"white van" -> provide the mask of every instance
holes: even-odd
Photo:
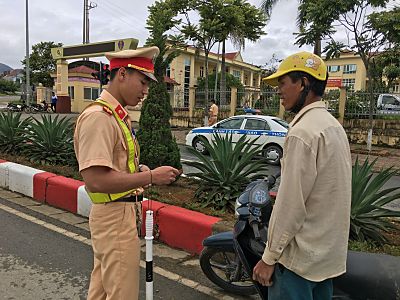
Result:
[[[400,112],[400,95],[390,94],[380,94],[377,101],[377,108],[380,110],[399,110]]]

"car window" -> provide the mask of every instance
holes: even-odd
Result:
[[[392,96],[383,96],[382,99],[382,104],[396,105],[396,98]]]
[[[252,119],[247,119],[245,126],[245,129],[252,130],[270,130],[269,126],[266,121],[262,120]]]
[[[289,128],[289,124],[285,121],[281,119],[273,119],[273,121],[279,124],[285,128],[287,129]]]
[[[243,121],[243,119],[232,119],[228,120],[219,124],[218,123],[218,128],[229,129],[240,129],[241,125]]]

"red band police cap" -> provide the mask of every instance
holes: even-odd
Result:
[[[154,73],[154,65],[152,59],[151,59],[144,57],[135,57],[133,58],[114,58],[110,60],[110,70],[117,68],[126,67],[133,68],[138,70],[147,72],[152,73]]]

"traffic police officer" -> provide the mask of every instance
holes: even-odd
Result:
[[[129,116],[124,106],[135,106],[140,103],[148,92],[150,79],[155,81],[153,59],[160,53],[157,47],[135,49],[105,54],[110,61],[111,75],[107,90],[103,91],[98,99],[83,111],[77,120],[74,138],[74,145],[80,171],[85,183],[86,189],[93,203],[89,218],[89,223],[91,234],[94,257],[94,266],[91,276],[88,299],[126,300],[131,299],[138,299],[139,285],[139,271],[140,249],[137,227],[135,220],[140,217],[140,203],[142,199],[143,187],[153,184],[160,185],[172,183],[179,174],[178,170],[170,166],[162,166],[152,170],[144,165],[139,165],[139,146],[136,140]]]

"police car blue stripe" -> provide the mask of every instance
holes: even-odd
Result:
[[[192,132],[196,134],[201,134],[208,133],[206,134],[219,133],[225,134],[228,133],[236,134],[249,135],[262,135],[271,136],[284,137],[288,134],[285,132],[281,132],[265,130],[256,130],[236,129],[220,129],[204,128],[200,128],[198,129],[193,129]]]

